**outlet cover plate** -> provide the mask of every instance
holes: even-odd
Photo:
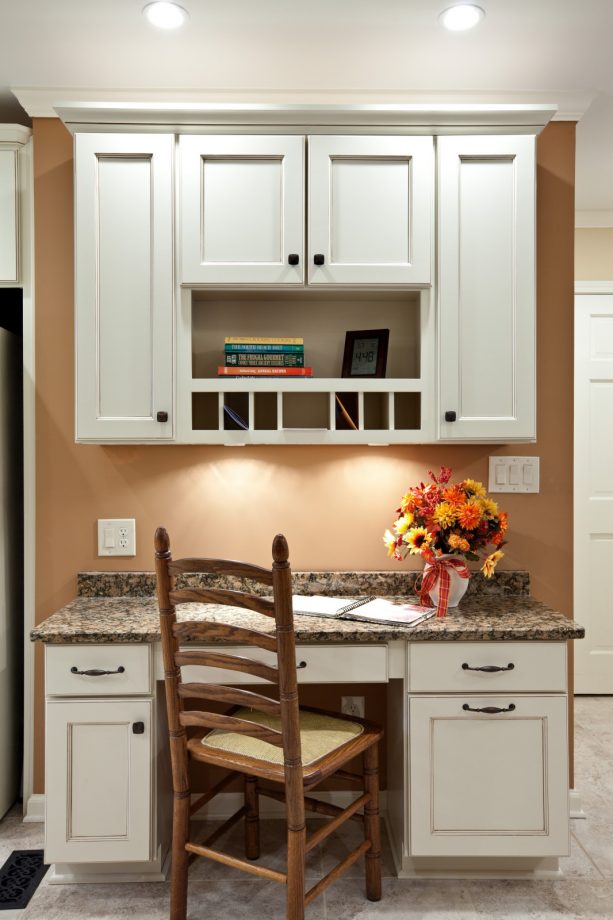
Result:
[[[98,556],[136,556],[135,537],[135,519],[98,519]]]

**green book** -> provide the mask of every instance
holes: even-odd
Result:
[[[266,343],[262,342],[260,343],[225,343],[224,350],[226,354],[235,353],[262,353],[266,352],[281,353],[289,353],[304,354],[304,344],[292,344]]]
[[[249,352],[245,353],[225,353],[225,366],[261,366],[304,367],[304,354],[267,352]]]

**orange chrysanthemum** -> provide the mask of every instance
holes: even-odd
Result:
[[[458,522],[464,530],[474,530],[479,524],[482,518],[481,509],[478,503],[474,501],[469,501],[458,509]]]
[[[448,543],[450,548],[465,552],[470,550],[470,545],[468,541],[464,538],[457,534],[451,534],[448,539]]]

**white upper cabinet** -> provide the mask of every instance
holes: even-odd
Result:
[[[161,134],[79,134],[76,138],[76,203],[75,226],[76,266],[77,440],[143,440],[173,438],[173,187],[172,164],[174,137]]]
[[[433,138],[427,137],[317,135],[309,137],[309,284],[384,285],[429,285],[431,280],[432,242],[432,216],[434,189]]]
[[[526,135],[441,137],[438,142],[439,364],[440,368],[439,427],[441,439],[478,440],[530,440],[536,437],[535,406],[535,137]]]
[[[206,284],[257,285],[261,284],[302,285],[304,277],[304,138],[300,136],[227,135],[213,136],[181,136],[179,143],[181,163],[181,270],[180,283],[195,285]]]

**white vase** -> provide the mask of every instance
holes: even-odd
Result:
[[[458,606],[468,587],[469,579],[461,576],[452,565],[446,568],[450,578],[448,607],[454,607]],[[438,607],[439,603],[440,579],[438,579],[435,585],[428,591],[433,604]],[[439,556],[440,561],[454,558],[461,561],[460,557],[450,554]],[[429,563],[425,563],[424,574],[429,571],[432,567]]]

